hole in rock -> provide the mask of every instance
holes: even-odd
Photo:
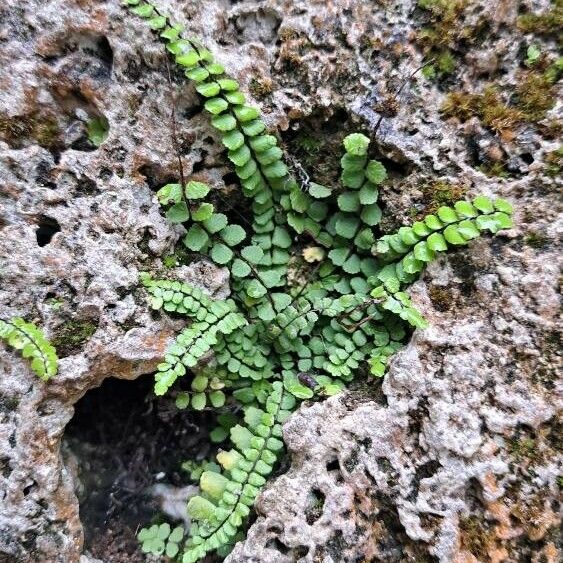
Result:
[[[317,521],[321,516],[323,512],[325,500],[326,499],[325,495],[321,490],[317,489],[312,489],[310,496],[310,503],[308,507],[305,512],[306,521],[310,525]]]
[[[140,528],[155,521],[175,521],[170,515],[172,506],[179,519],[185,512],[185,487],[190,485],[189,476],[180,466],[184,460],[210,458],[208,430],[213,421],[209,414],[177,409],[171,396],[155,397],[152,391],[154,379],[148,374],[133,381],[108,378],[97,388],[91,390],[76,403],[74,416],[66,428],[63,445],[67,466],[75,471],[81,521],[84,527],[85,547],[94,557],[107,561],[145,561],[134,533]]]
[[[267,541],[265,548],[269,549],[274,550],[284,555],[288,554],[290,550],[288,546],[287,546],[276,537],[275,537]]]
[[[40,247],[43,247],[50,243],[53,237],[56,233],[61,231],[60,225],[55,219],[45,216],[41,216],[38,222],[38,226],[36,230],[36,236],[37,242]]]

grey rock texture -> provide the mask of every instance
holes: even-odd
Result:
[[[507,196],[517,206],[516,228],[492,240],[484,239],[437,262],[413,288],[414,299],[431,323],[395,359],[382,387],[371,382],[339,397],[301,408],[284,427],[291,465],[259,498],[256,521],[229,557],[229,562],[272,562],[433,561],[462,563],[560,560],[557,531],[561,460],[557,247],[561,226],[556,190],[561,184],[546,162],[559,143],[561,101],[541,119],[496,132],[475,117],[462,123],[439,112],[448,90],[480,91],[493,82],[510,98],[529,70],[522,64],[527,44],[536,43],[547,58],[556,52],[553,37],[518,32],[516,2],[468,1],[450,25],[440,27],[439,49],[450,49],[456,61],[454,72],[435,82],[413,73],[433,52],[421,38],[421,29],[438,25],[413,0],[316,2],[300,0],[253,2],[163,0],[160,4],[205,41],[265,112],[268,123],[281,131],[287,149],[315,179],[331,181],[342,137],[356,127],[371,132],[392,174],[382,194],[388,231],[433,207],[441,196],[484,193]],[[75,401],[107,377],[131,379],[153,370],[177,325],[168,319],[152,317],[138,285],[138,272],[158,270],[180,235],[160,215],[152,191],[178,175],[168,124],[172,95],[177,97],[180,144],[186,173],[208,181],[227,196],[237,197],[228,167],[193,89],[173,73],[170,86],[163,52],[142,21],[126,17],[117,0],[94,2],[79,0],[6,0],[0,10],[0,317],[19,315],[36,320],[63,349],[60,374],[46,386],[35,378],[22,360],[3,347],[0,359],[0,561],[75,562],[82,553],[82,532],[72,476],[61,457],[60,444]],[[200,263],[177,272],[217,295],[226,295],[226,272]],[[87,140],[87,121],[103,116],[109,123],[109,136],[98,149]],[[551,7],[547,0],[521,2],[520,9],[543,13]]]

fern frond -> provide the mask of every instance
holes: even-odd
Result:
[[[44,381],[48,381],[51,377],[55,376],[58,370],[58,360],[55,348],[50,344],[41,331],[36,325],[21,318],[16,317],[9,320],[4,320],[0,319],[0,339],[5,341],[10,347],[21,351],[21,355],[30,361],[31,369]]]
[[[194,497],[188,502],[188,512],[194,521],[182,560],[183,563],[192,563],[204,557],[206,553],[232,543],[234,537],[245,521],[255,500],[283,449],[281,424],[286,420],[295,404],[294,399],[285,393],[280,382],[274,382],[264,410],[251,406],[245,408],[245,426],[237,425],[231,429],[231,437],[236,449],[221,453],[216,457],[223,468],[223,473],[205,472],[201,475],[200,486],[203,495]]]

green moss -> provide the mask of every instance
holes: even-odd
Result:
[[[0,115],[0,138],[4,141],[11,147],[17,149],[22,148],[27,145],[26,141],[34,141],[41,146],[45,148],[52,148],[60,144],[60,132],[57,120],[52,115],[40,115],[37,111],[32,114],[24,116],[11,116],[4,114]]]
[[[434,306],[437,310],[441,312],[445,312],[451,309],[453,304],[452,293],[449,288],[435,285],[431,285],[429,289],[429,296]]]
[[[544,248],[548,244],[549,240],[544,234],[533,231],[525,236],[524,240],[525,244],[534,248]]]
[[[524,114],[518,109],[511,107],[504,103],[497,89],[494,85],[488,85],[481,94],[468,93],[457,91],[449,93],[441,108],[441,110],[446,117],[455,117],[464,122],[473,117],[477,117],[484,125],[496,132],[502,133],[510,131],[523,120]]]
[[[274,88],[273,85],[273,81],[268,78],[262,77],[260,78],[252,78],[249,85],[249,89],[252,94],[256,97],[261,98],[265,97],[272,93]]]
[[[520,461],[524,459],[528,459],[533,460],[537,458],[537,446],[535,441],[529,437],[522,438],[516,438],[508,440],[507,445],[508,450],[517,461]]]
[[[533,33],[543,35],[561,35],[563,27],[563,0],[556,0],[551,10],[541,14],[524,14],[518,17],[517,25],[520,30],[525,33]]]
[[[486,175],[490,177],[507,178],[511,175],[506,168],[504,162],[494,162],[484,163],[477,168]]]
[[[425,214],[434,213],[440,206],[452,206],[457,201],[461,199],[465,196],[467,190],[464,186],[457,184],[452,184],[442,180],[428,183],[423,186],[422,189],[427,205],[425,209]]]
[[[57,330],[51,341],[54,346],[61,357],[67,356],[78,350],[84,342],[90,338],[97,331],[97,324],[88,320],[78,320],[74,319],[66,322]]]
[[[563,146],[560,146],[559,148],[546,154],[544,160],[545,166],[545,172],[548,176],[555,177],[559,176],[563,167]]]
[[[524,119],[528,121],[534,122],[542,120],[546,115],[548,111],[554,107],[556,100],[552,82],[545,73],[527,72],[518,83],[516,90],[517,98],[516,105],[523,114]]]
[[[495,539],[494,532],[490,529],[486,527],[484,518],[475,515],[464,518],[460,518],[459,524],[460,532],[460,537],[462,548],[471,553],[481,561],[485,561],[489,560],[489,548],[494,545]]]

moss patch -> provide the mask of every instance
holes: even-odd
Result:
[[[552,8],[546,12],[539,14],[524,14],[519,17],[517,23],[518,29],[525,33],[533,33],[543,35],[557,35],[561,38],[563,27],[563,0],[556,0]]]
[[[544,159],[545,167],[545,172],[548,176],[555,177],[559,176],[563,167],[563,145],[554,151],[547,153]]]
[[[6,142],[11,148],[16,149],[24,148],[30,141],[34,142],[47,149],[52,149],[60,146],[61,142],[60,132],[57,120],[54,116],[48,115],[41,115],[35,111],[35,113],[23,116],[9,116],[5,114],[0,114],[0,139]]]
[[[474,117],[478,118],[483,125],[495,132],[507,136],[512,136],[515,128],[525,122],[535,123],[545,118],[548,111],[554,107],[556,100],[556,95],[554,89],[554,83],[558,78],[558,73],[528,71],[521,74],[513,98],[509,97],[511,102],[505,101],[497,85],[491,84],[485,87],[481,93],[469,93],[461,91],[449,92],[441,108],[442,113],[447,117],[454,117],[464,122]]]
[[[465,196],[467,190],[464,186],[457,184],[452,184],[442,180],[439,180],[434,182],[430,182],[424,185],[422,189],[427,206],[425,210],[425,214],[434,213],[440,206],[452,206],[457,201],[461,199]]]
[[[66,357],[77,351],[85,341],[89,339],[97,330],[97,324],[89,320],[69,320],[60,327],[56,332],[50,342],[56,347],[59,357]]]
[[[462,548],[471,553],[481,561],[485,561],[489,560],[489,549],[494,545],[495,539],[494,532],[486,526],[483,517],[473,516],[460,519],[459,526],[461,532],[460,536]]]

